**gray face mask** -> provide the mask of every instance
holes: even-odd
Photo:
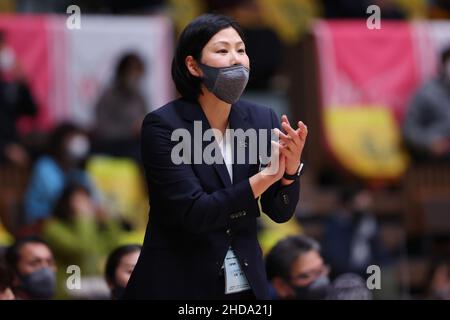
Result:
[[[235,103],[241,96],[247,84],[249,77],[249,69],[241,65],[235,65],[228,67],[217,68],[198,63],[203,73],[203,82],[210,92],[212,92],[217,98],[230,104]]]
[[[20,288],[29,295],[33,299],[51,299],[55,295],[56,285],[56,276],[54,271],[49,268],[43,268],[24,276],[21,276],[21,284]]]
[[[325,300],[330,285],[330,281],[328,276],[321,276],[310,284],[306,286],[294,286],[293,288],[295,292],[296,299],[303,300]]]
[[[71,160],[78,161],[79,161],[85,158],[87,155],[89,151],[90,147],[90,143],[88,139],[84,136],[78,135],[80,136],[75,136],[71,138],[67,144],[66,149],[66,151]]]

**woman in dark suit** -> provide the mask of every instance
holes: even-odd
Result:
[[[181,34],[172,64],[172,77],[182,97],[148,114],[143,122],[141,147],[151,206],[142,252],[128,284],[125,294],[125,299],[269,299],[268,289],[262,254],[257,238],[257,218],[262,212],[278,223],[288,221],[294,213],[299,197],[299,177],[301,169],[301,155],[307,134],[307,127],[300,121],[293,129],[285,115],[281,120],[283,131],[279,130],[279,121],[271,109],[239,100],[248,80],[249,62],[241,29],[233,19],[219,15],[203,15],[191,22]],[[270,165],[263,167],[262,155],[273,149],[270,155]],[[272,132],[278,137],[278,142],[269,140]],[[247,135],[232,135],[233,130]]]

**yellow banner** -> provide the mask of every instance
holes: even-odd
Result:
[[[408,163],[408,158],[401,146],[401,137],[399,129],[388,108],[381,106],[372,106],[362,105],[360,106],[331,106],[324,109],[325,133],[330,148],[337,159],[349,172],[368,179],[395,179],[401,176],[406,170]]]

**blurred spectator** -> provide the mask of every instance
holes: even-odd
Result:
[[[353,0],[323,0],[323,4],[325,9],[325,16],[328,18],[366,18],[369,16],[366,12],[368,7],[371,5],[376,5],[380,7],[381,15],[381,19],[402,19],[406,17],[404,12],[402,12],[395,2],[396,1],[390,0],[361,0],[357,1]]]
[[[49,217],[53,211],[55,203],[66,185],[73,183],[77,183],[83,185],[95,196],[97,196],[95,188],[90,178],[84,169],[84,164],[89,152],[90,144],[88,136],[79,128],[73,124],[63,123],[53,130],[49,140],[48,154],[39,158],[34,166],[25,196],[25,222],[28,224],[33,224]]]
[[[450,259],[446,258],[442,258],[438,259],[435,259],[431,266],[428,279],[428,287],[427,298],[435,300],[450,300]]]
[[[9,248],[6,253],[6,259],[14,273],[13,286],[13,290],[16,298],[21,300],[36,299],[53,299],[56,287],[56,269],[53,254],[47,243],[38,237],[30,236],[19,240]]]
[[[314,300],[321,300],[326,298],[330,282],[328,276],[329,269],[324,263],[320,253],[320,246],[314,239],[303,236],[290,236],[278,242],[271,250],[266,257],[266,265],[267,275],[273,289],[272,296],[275,299],[291,299]]]
[[[442,53],[438,76],[425,83],[416,93],[412,99],[404,121],[404,137],[406,142],[410,148],[413,155],[417,161],[432,160],[450,161],[450,45]]]
[[[341,274],[348,273],[355,273],[366,279],[367,275],[366,270],[369,265],[384,265],[387,261],[387,257],[379,238],[379,230],[377,222],[371,211],[373,204],[373,200],[371,192],[358,186],[342,187],[339,192],[339,207],[336,212],[332,213],[327,220],[325,224],[323,243],[323,256],[332,269],[331,275],[332,279]]]
[[[98,278],[103,272],[102,262],[106,259],[107,254],[118,244],[118,239],[120,235],[120,225],[97,210],[96,205],[89,192],[84,186],[74,184],[66,187],[57,202],[54,209],[53,217],[49,219],[43,224],[42,233],[42,237],[51,244],[54,251],[57,264],[59,268],[64,269],[71,265],[75,265],[79,266],[82,272],[82,281],[87,281]],[[58,297],[62,297],[66,294],[64,288],[59,288]],[[85,292],[86,296],[90,295],[90,292]],[[59,283],[64,284],[63,278]]]
[[[376,5],[380,7],[381,19],[404,19],[406,18],[406,14],[399,6],[395,0],[372,0],[374,1],[370,1],[369,5]],[[366,14],[366,18],[368,16],[367,12]]]
[[[26,115],[32,116],[37,113],[37,108],[30,91],[25,81],[23,74],[17,61],[13,50],[6,42],[4,33],[0,30],[0,164],[5,163],[13,163],[17,165],[24,166],[28,165],[30,161],[29,156],[25,148],[20,144],[16,124],[19,117]]]
[[[105,279],[111,291],[111,298],[115,300],[121,299],[124,293],[127,284],[139,257],[141,250],[141,245],[122,245],[111,252],[107,260],[105,271]]]
[[[351,273],[347,273],[339,276],[334,280],[328,291],[327,295],[326,300],[372,300],[372,296],[371,292],[368,288],[366,282],[363,278],[355,274]]]
[[[323,0],[323,4],[325,11],[325,18],[359,18],[366,17],[366,9],[370,4],[370,0],[353,1],[355,0]]]
[[[0,300],[14,300],[15,298],[14,294],[12,291],[13,274],[6,262],[1,255],[0,257]]]
[[[141,92],[141,82],[145,72],[145,65],[139,56],[133,53],[130,53],[123,56],[118,63],[113,84],[101,96],[96,106],[96,120],[94,138],[95,152],[104,153],[120,157],[128,157],[140,162],[140,149],[139,140],[141,127],[143,119],[148,110],[146,102]]]
[[[251,66],[252,70],[247,88],[251,90],[264,90],[271,89],[274,77],[276,76],[279,71],[280,63],[283,59],[282,52],[282,44],[280,39],[274,31],[267,27],[259,27],[243,28],[246,36],[246,49],[250,56],[252,56],[252,62]]]

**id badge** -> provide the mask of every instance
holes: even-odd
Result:
[[[233,250],[230,247],[225,258],[224,264],[225,272],[225,294],[230,294],[239,292],[244,291],[250,289],[250,286],[248,282],[236,256]]]

